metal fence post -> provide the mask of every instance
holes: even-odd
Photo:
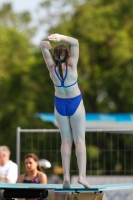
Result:
[[[17,127],[16,138],[16,162],[18,166],[18,177],[20,174],[20,131],[21,131],[20,127]]]

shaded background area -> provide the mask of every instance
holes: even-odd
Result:
[[[109,131],[111,132],[105,130],[101,131],[95,131],[88,130],[86,133],[87,160],[87,176],[92,175],[100,176],[101,175],[112,175],[110,176],[118,175],[116,176],[124,175],[129,176],[133,175],[133,145],[132,147],[133,139],[133,132],[123,131],[120,132],[116,131]],[[34,132],[34,128],[33,131],[29,130],[29,132],[24,129],[20,129],[20,158],[23,159],[24,155],[30,151],[36,153],[40,158],[44,157],[52,163],[51,168],[47,169],[43,169],[47,173],[49,177],[54,174],[60,176],[62,179],[62,165],[60,151],[60,146],[61,140],[59,131],[55,132],[56,129],[50,130],[52,129],[47,129],[43,133],[43,129],[39,131]],[[71,176],[78,175],[78,171],[77,162],[75,154],[75,147],[73,144],[72,149],[71,164],[70,168]],[[23,172],[25,171],[24,163],[22,162],[20,167],[20,171]]]

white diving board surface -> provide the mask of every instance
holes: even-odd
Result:
[[[69,189],[63,189],[63,185],[61,184],[37,184],[19,183],[12,184],[6,183],[0,183],[0,190],[13,189],[11,190],[27,189],[31,189],[35,190],[39,189],[54,190],[54,192],[101,192],[115,190],[122,190],[133,189],[133,183],[129,183],[113,184],[97,185],[93,185],[92,184],[91,189],[87,189],[83,187],[85,186],[79,184],[73,185],[75,184],[71,184],[71,188]]]

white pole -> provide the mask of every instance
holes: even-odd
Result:
[[[20,174],[20,131],[21,131],[20,127],[17,127],[16,140],[16,162],[18,166],[18,177]]]

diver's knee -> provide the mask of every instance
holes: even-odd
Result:
[[[85,139],[81,138],[77,138],[74,140],[75,146],[81,146],[85,145]]]
[[[66,146],[66,145],[71,147],[72,145],[72,140],[62,140],[62,143],[60,143],[64,146]]]

